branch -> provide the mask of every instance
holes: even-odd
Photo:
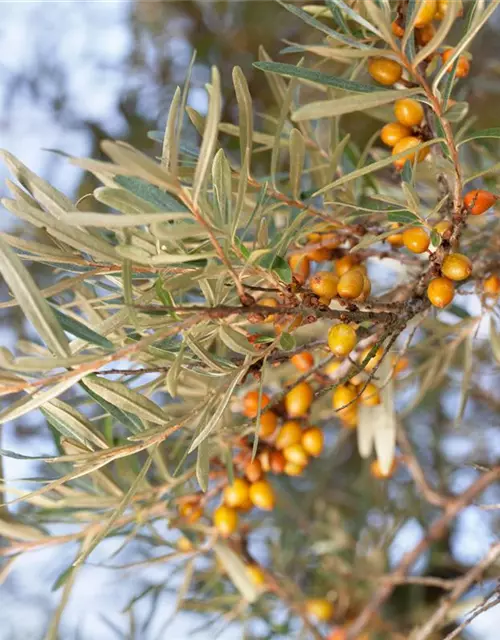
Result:
[[[483,602],[483,604],[475,608],[471,614],[455,629],[442,640],[451,640],[456,637],[476,618],[483,613],[492,608],[500,604],[500,594],[497,593],[494,599],[490,601],[492,595],[490,594]]]

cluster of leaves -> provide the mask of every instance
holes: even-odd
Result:
[[[7,542],[0,549],[8,569],[20,554],[48,545],[71,542],[80,545],[73,563],[57,580],[64,592],[48,637],[54,638],[79,568],[106,537],[121,536],[126,545],[147,534],[151,542],[146,562],[169,562],[186,570],[178,598],[179,606],[203,613],[211,625],[224,615],[243,624],[252,638],[254,620],[265,621],[267,637],[322,636],[322,627],[311,624],[303,605],[306,597],[325,597],[337,603],[336,624],[356,619],[347,637],[357,637],[366,625],[380,637],[402,638],[429,615],[424,593],[417,592],[421,608],[400,606],[392,621],[377,610],[390,597],[398,605],[396,588],[431,541],[444,538],[453,518],[500,475],[486,448],[472,438],[468,464],[477,464],[480,485],[465,498],[454,496],[445,474],[459,466],[439,450],[433,460],[419,459],[421,442],[410,429],[425,415],[426,438],[439,441],[438,430],[465,427],[467,403],[498,404],[483,378],[500,358],[495,301],[482,295],[482,280],[500,270],[494,213],[470,224],[462,199],[466,185],[496,187],[498,129],[473,132],[465,101],[452,103],[458,61],[499,3],[479,0],[468,5],[448,72],[437,55],[458,17],[459,3],[452,3],[431,40],[423,46],[416,44],[413,25],[420,2],[330,1],[324,6],[282,6],[312,27],[312,44],[287,43],[282,55],[302,57],[294,64],[271,61],[263,49],[255,66],[265,72],[278,107],[277,116],[257,119],[243,72],[236,66],[232,78],[238,106],[238,125],[221,121],[221,79],[217,68],[212,68],[206,117],[186,105],[193,59],[184,85],[174,95],[164,132],[149,132],[162,148],[156,160],[125,143],[107,141],[101,146],[109,161],[75,158],[69,161],[94,175],[103,184],[88,195],[96,211],[84,211],[5,151],[2,157],[18,183],[7,181],[12,197],[1,201],[5,208],[39,231],[36,239],[3,233],[0,238],[0,271],[13,296],[2,307],[19,306],[39,338],[18,343],[15,353],[0,349],[0,391],[8,400],[0,414],[1,425],[40,409],[50,429],[59,454],[41,458],[50,479],[31,492],[8,485],[24,508],[17,517],[3,511],[0,532]],[[271,407],[283,414],[282,398],[298,383],[289,356],[307,350],[314,353],[316,364],[299,379],[313,381],[315,398],[307,419],[325,429],[327,447],[301,478],[276,477],[277,508],[264,519],[253,512],[234,538],[220,539],[210,517],[224,488],[240,470],[241,451],[258,455],[262,397],[268,393]],[[289,255],[311,252],[310,235],[333,230],[341,240],[329,259],[352,254],[367,262],[375,287],[366,302],[321,301],[292,272]],[[363,147],[345,115],[356,113],[387,123],[395,100],[411,96],[425,105],[424,138],[414,150],[432,148],[424,163],[406,163],[401,174],[392,169],[394,158],[378,142],[378,131]],[[394,360],[386,357],[369,373],[383,389],[381,405],[362,409],[357,430],[345,429],[331,406],[329,392],[352,379],[381,348],[386,356],[409,357],[410,369],[402,381],[393,381]],[[424,288],[458,242],[474,264],[473,276],[459,288],[463,296],[439,316],[432,312]],[[388,548],[405,521],[416,517],[426,530],[440,508],[442,525],[390,581]],[[413,256],[384,242],[397,225],[432,229],[445,218],[452,226],[446,239],[432,230],[432,259]],[[341,364],[332,380],[321,372],[332,358],[326,345],[328,329],[338,320],[356,325],[360,343]],[[406,72],[397,88],[382,89],[369,80],[366,63],[375,56],[397,61]],[[373,485],[362,461],[375,452],[385,473],[397,455],[405,463],[386,492]],[[262,589],[249,577],[244,563],[256,556],[266,567],[266,587],[274,597],[260,598]],[[45,264],[53,273],[53,284],[40,290],[26,264]],[[248,390],[258,391],[259,405],[255,419],[243,418],[240,401]],[[194,498],[204,514],[196,521],[183,517],[181,506]],[[266,532],[266,551],[249,552],[253,530]],[[200,148],[186,147],[183,134],[189,126],[199,132]],[[78,525],[70,534],[54,535],[50,525],[64,521]],[[481,321],[490,317],[490,341],[475,339]],[[404,20],[405,36],[399,41],[390,29],[395,16]],[[272,310],[258,304],[270,292],[279,303]],[[452,414],[441,404],[445,393],[457,398]],[[239,155],[224,151],[228,136],[238,141]],[[190,541],[187,551],[177,547],[178,530]],[[368,346],[370,355],[355,367],[356,357]],[[161,521],[170,523],[166,534],[154,528]],[[268,176],[255,172],[266,163]],[[472,295],[479,313],[471,314]],[[140,598],[161,587],[154,584]]]

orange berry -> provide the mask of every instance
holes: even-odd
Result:
[[[462,78],[466,77],[469,73],[470,69],[470,62],[464,55],[459,55],[458,62],[455,74],[457,78]],[[441,54],[443,64],[446,64],[451,58],[454,54],[454,49],[448,49]],[[452,70],[454,64],[449,64],[446,68],[446,70],[449,74]]]
[[[337,376],[337,370],[341,364],[341,361],[336,361],[334,360],[326,365],[324,369],[324,373],[330,377],[332,378],[336,378]]]
[[[422,227],[413,227],[406,229],[403,233],[403,241],[406,248],[410,251],[417,254],[425,252],[428,248],[430,244],[430,237],[426,230]]]
[[[335,267],[337,275],[340,277],[348,271],[352,269],[359,264],[359,259],[352,255],[348,254],[339,259],[335,260]]]
[[[304,372],[308,371],[314,364],[314,359],[313,355],[309,352],[301,352],[291,357],[290,361],[299,371]]]
[[[394,371],[394,375],[397,375],[407,369],[410,363],[408,358],[404,357],[393,356],[392,365],[394,366],[395,364]]]
[[[387,241],[392,247],[397,248],[401,247],[404,245],[403,238],[403,234],[401,233],[395,233],[397,234],[392,234],[386,238]]]
[[[493,274],[484,280],[483,289],[485,294],[491,296],[497,296],[500,292],[500,276]]]
[[[370,465],[370,472],[372,476],[378,479],[383,479],[391,477],[397,469],[397,462],[395,458],[393,461],[391,467],[387,473],[383,473],[380,466],[379,459],[373,461]]]
[[[338,357],[346,357],[354,348],[356,346],[357,340],[356,330],[351,326],[344,323],[340,323],[331,327],[328,333],[328,345],[331,351]]]
[[[340,277],[337,288],[338,295],[346,299],[354,299],[358,297],[362,294],[364,286],[364,275],[358,270],[352,269]]]
[[[272,411],[267,411],[262,413],[260,419],[259,437],[263,438],[267,438],[271,437],[274,433],[278,424],[278,416]]]
[[[304,470],[304,466],[298,465],[294,463],[290,462],[287,462],[284,469],[284,473],[289,476],[297,476],[301,475]]]
[[[255,390],[247,393],[243,399],[243,413],[246,417],[251,418],[255,418],[258,412],[258,408],[259,392]],[[261,409],[263,409],[269,404],[270,400],[269,396],[263,392],[261,400]]]
[[[497,197],[493,194],[484,190],[474,190],[467,193],[464,197],[464,204],[471,215],[479,215],[485,212],[495,204]]]
[[[283,449],[294,444],[301,442],[302,434],[302,429],[300,423],[295,421],[288,421],[284,423],[279,432],[276,439],[275,445],[277,449]]]
[[[314,457],[318,456],[322,453],[324,446],[324,436],[322,430],[317,427],[310,427],[303,432],[301,442],[302,446],[306,453]]]
[[[241,478],[234,478],[233,483],[230,485],[226,486],[223,492],[223,499],[225,504],[229,507],[238,508],[248,500],[249,496],[249,485],[247,481]]]
[[[187,553],[192,551],[194,547],[190,540],[185,536],[181,536],[177,541],[176,546],[177,548],[180,552]]]
[[[285,457],[281,451],[274,450],[270,452],[270,469],[272,473],[277,474],[283,473],[284,468],[286,463]]]
[[[436,32],[434,26],[430,23],[418,29],[415,32],[417,44],[422,47],[428,44],[433,38]]]
[[[287,393],[284,401],[287,414],[291,417],[298,417],[306,415],[312,403],[314,395],[312,387],[306,382],[301,382]]]
[[[368,68],[369,73],[374,80],[375,80],[380,84],[387,86],[392,85],[400,80],[402,75],[402,66],[397,62],[388,58],[374,58],[369,61]]]
[[[384,354],[384,351],[382,347],[379,347],[376,353],[371,358],[367,363],[364,368],[365,372],[371,373],[375,368],[381,360]],[[363,351],[359,359],[359,363],[362,364],[366,358],[367,358],[373,347],[368,345]]]
[[[179,515],[189,523],[193,524],[201,518],[203,514],[203,510],[197,501],[187,501],[189,502],[184,502],[179,505]]]
[[[436,13],[437,9],[437,0],[422,0],[419,4],[419,8],[416,15],[414,23],[415,28],[420,28],[430,23],[433,19]]]
[[[300,466],[306,466],[308,462],[308,456],[306,452],[301,443],[296,443],[298,444],[291,445],[283,450],[283,454],[286,461]]]
[[[439,308],[444,308],[453,300],[454,294],[454,286],[452,281],[445,277],[439,277],[430,281],[427,290],[427,294],[428,298],[433,305]]]
[[[332,405],[335,410],[343,409],[345,407],[356,401],[357,393],[354,387],[350,385],[338,385],[334,390],[332,396]]]
[[[258,564],[251,564],[246,566],[246,571],[247,575],[252,583],[257,587],[261,587],[265,584],[266,580],[264,572]]]
[[[326,640],[347,640],[347,629],[339,627],[332,631]],[[370,640],[370,633],[364,633],[360,635],[359,634],[357,640]]]
[[[266,297],[259,300],[258,304],[262,306],[267,307],[275,308],[279,306],[278,300],[270,297]],[[276,314],[272,314],[265,317],[264,322],[269,323],[276,321]]]
[[[357,302],[364,302],[369,296],[371,292],[371,282],[368,276],[367,275],[363,275],[363,289],[361,294],[356,299]]]
[[[322,598],[315,598],[313,599],[308,599],[305,604],[306,611],[308,615],[322,622],[326,622],[332,618],[334,612],[334,608],[332,603],[326,599]]]
[[[392,122],[385,125],[381,130],[380,136],[383,143],[390,147],[394,147],[400,140],[411,135],[411,131],[410,128],[398,122]]]
[[[402,26],[400,26],[398,22],[394,20],[391,25],[392,34],[399,38],[403,37],[405,32]]]
[[[460,281],[469,277],[472,271],[472,264],[469,258],[463,254],[455,253],[451,253],[444,258],[441,270],[442,274],[451,280],[456,281]]]
[[[358,409],[357,404],[353,403],[347,407],[336,412],[341,421],[343,426],[351,429],[356,428],[358,420]]]
[[[440,20],[444,19],[447,12],[450,4],[450,0],[437,0],[437,10],[435,15],[435,19]],[[457,16],[459,17],[463,16],[463,7],[462,0],[451,0],[455,5],[458,4],[459,6],[459,10]]]
[[[451,221],[447,220],[443,220],[439,222],[434,226],[434,230],[440,235],[443,235],[444,233],[452,228],[452,225]]]
[[[361,393],[359,398],[361,403],[366,406],[374,406],[379,405],[381,401],[379,391],[375,384],[369,382]]]
[[[219,533],[222,537],[229,537],[236,531],[238,524],[238,515],[236,510],[225,505],[221,505],[214,511],[213,518],[214,525]]]
[[[309,276],[310,272],[310,260],[306,255],[302,254],[294,254],[289,257],[288,262],[294,276],[298,282],[303,283],[306,281]]]
[[[396,101],[394,107],[394,111],[396,118],[400,124],[409,128],[420,125],[424,117],[424,111],[422,104],[411,98],[405,98]]]
[[[325,246],[314,249],[307,252],[307,256],[310,260],[319,262],[331,259],[331,251],[329,247]],[[312,244],[317,244],[322,242],[322,238],[321,234],[317,233],[312,233],[308,235],[308,242]]]
[[[274,492],[270,484],[264,479],[250,485],[250,500],[255,506],[263,510],[271,510],[274,508],[275,500]]]
[[[249,482],[253,483],[258,481],[262,476],[263,471],[261,462],[259,459],[255,459],[247,464],[245,468],[245,474]]]
[[[405,155],[393,161],[393,163],[397,170],[401,170],[408,160],[411,164],[414,160],[416,153],[409,150],[417,146],[422,143],[421,139],[413,136],[409,136],[400,140],[393,148],[392,154],[395,155],[408,150],[410,152]],[[418,151],[417,161],[420,162],[426,157],[429,152],[429,148],[427,147]]]
[[[337,295],[337,291],[339,279],[334,273],[326,271],[319,271],[310,279],[310,289],[318,296],[329,300]]]

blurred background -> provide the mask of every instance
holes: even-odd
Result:
[[[276,111],[264,74],[251,68],[261,44],[274,59],[278,58],[283,38],[299,43],[311,38],[311,30],[272,1],[247,0],[222,2],[194,1],[173,2],[156,0],[22,2],[2,0],[0,30],[0,145],[76,201],[96,185],[53,149],[73,155],[99,157],[99,142],[107,137],[125,140],[143,150],[153,152],[156,143],[146,137],[149,130],[162,129],[175,87],[182,84],[194,50],[198,51],[188,103],[202,113],[206,111],[205,85],[211,64],[220,67],[223,86],[223,121],[235,120],[235,98],[230,77],[233,65],[241,66],[248,80],[257,111],[265,115]],[[180,640],[190,637],[213,638],[212,630],[200,629],[200,620],[187,613],[179,616],[168,628],[164,625],[175,608],[175,589],[182,577],[173,576],[160,565],[118,571],[97,566],[101,559],[112,565],[110,557],[120,544],[106,541],[92,557],[92,563],[80,573],[62,623],[61,639],[135,638]],[[0,587],[0,640],[37,640],[43,636],[60,594],[51,590],[59,573],[72,561],[74,550],[59,548],[30,554],[20,560]],[[469,100],[479,128],[498,125],[498,102],[500,91],[500,11],[474,43],[471,76],[460,86],[461,98]],[[33,456],[52,452],[52,445],[39,413],[35,413],[4,427],[1,443],[3,448]],[[493,539],[482,514],[468,509],[456,529],[454,542],[463,563],[480,557]],[[15,311],[2,312],[0,342],[10,347],[25,330]],[[471,628],[479,640],[497,640],[499,615],[493,611],[480,617]],[[422,531],[409,521],[400,531],[391,552],[395,560],[417,541]],[[34,477],[40,472],[35,463],[4,459],[4,474],[7,479]],[[142,600],[131,614],[127,603],[147,589],[165,582],[166,591],[148,604]],[[357,121],[356,137],[367,138],[377,124],[368,118]],[[18,223],[1,208],[0,228],[12,231]],[[453,446],[458,455],[467,444],[458,434]],[[0,165],[0,194],[7,195],[3,184],[8,172]],[[237,627],[217,636],[223,638],[242,637]],[[128,562],[142,558],[139,547],[128,552]],[[37,267],[37,282],[46,286],[44,267]],[[0,299],[8,299],[3,282],[0,286]],[[457,489],[468,479],[457,475]],[[138,630],[149,620],[147,632]]]

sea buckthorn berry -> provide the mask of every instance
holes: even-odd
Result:
[[[444,258],[441,270],[442,274],[451,280],[456,281],[460,281],[469,277],[472,271],[472,262],[467,256],[457,253],[451,253]]]
[[[275,499],[274,491],[269,483],[264,479],[250,485],[250,500],[255,506],[263,510],[270,510],[274,509]]]
[[[424,228],[420,227],[413,227],[406,229],[403,233],[403,241],[406,248],[410,251],[417,254],[425,252],[428,248],[430,244],[430,236]]]
[[[443,234],[448,231],[452,229],[452,225],[451,221],[447,220],[443,220],[439,222],[434,226],[434,230],[440,235],[444,235]]]
[[[393,34],[394,35],[399,38],[403,37],[405,32],[403,27],[395,20],[391,23],[391,30]]]
[[[327,638],[327,640],[347,640],[347,629],[339,627],[333,630]],[[358,640],[370,640],[370,633],[364,633],[358,636]]]
[[[391,477],[397,469],[397,463],[396,459],[394,459],[388,472],[387,473],[383,473],[378,459],[373,461],[370,465],[370,472],[372,476],[378,479],[383,479]]]
[[[435,35],[436,31],[433,25],[430,23],[415,31],[416,40],[418,45],[422,47],[428,44],[432,40]]]
[[[241,478],[235,478],[232,484],[225,487],[223,494],[224,503],[228,506],[234,508],[238,508],[248,500],[249,496],[249,485],[247,481]]]
[[[326,365],[323,371],[327,375],[332,378],[336,378],[338,374],[337,371],[341,364],[341,361],[333,360]]]
[[[308,371],[314,364],[314,359],[313,355],[309,352],[301,352],[291,357],[290,361],[299,371],[304,372]]]
[[[267,307],[275,308],[279,306],[278,300],[270,297],[266,297],[259,300],[258,304],[262,306]],[[276,321],[276,314],[272,314],[265,317],[264,322],[269,323]]]
[[[279,449],[284,449],[284,448],[300,442],[302,437],[302,431],[300,423],[295,421],[288,421],[284,423],[279,432],[276,439],[275,446]]]
[[[450,4],[450,0],[441,0],[437,0],[437,10],[435,15],[435,19],[439,20],[443,20],[449,8]],[[459,11],[458,9],[457,17],[463,16],[463,7],[462,0],[451,0],[454,5],[459,5]]]
[[[392,85],[400,80],[402,75],[402,68],[400,64],[392,59],[378,57],[380,58],[374,58],[369,61],[368,68],[369,73],[373,79],[377,81],[380,84],[387,86]]]
[[[339,279],[338,276],[331,272],[325,271],[318,271],[310,280],[310,289],[317,295],[322,298],[331,299],[337,295],[337,291]]]
[[[392,122],[385,125],[381,130],[380,136],[383,143],[389,147],[393,147],[402,139],[411,135],[411,131],[410,128],[398,122]]]
[[[251,564],[246,566],[246,571],[247,575],[252,583],[257,587],[261,587],[265,584],[266,580],[264,572],[258,564]]]
[[[283,473],[286,462],[285,457],[281,451],[274,450],[270,452],[269,457],[270,471],[275,474],[279,474]]]
[[[343,426],[347,428],[353,429],[357,427],[358,419],[358,410],[357,405],[354,403],[347,407],[338,411],[337,410],[337,415],[340,419]]]
[[[283,450],[283,454],[285,458],[286,462],[290,462],[297,465],[302,466],[306,466],[308,462],[308,457],[307,453],[303,447],[301,443],[298,443],[287,447]]]
[[[236,531],[238,524],[238,514],[234,509],[225,505],[221,505],[214,511],[213,518],[214,524],[217,530],[222,537],[229,537]]]
[[[437,0],[423,0],[418,4],[419,8],[416,15],[414,23],[415,28],[420,28],[430,23],[433,19],[436,13],[437,9]]]
[[[297,281],[303,284],[309,276],[310,272],[310,260],[306,255],[302,254],[294,254],[289,257],[288,262],[293,274]]]
[[[270,457],[270,453],[271,453],[270,449],[266,449],[262,451],[261,451],[258,458],[261,464],[262,471],[266,473],[270,471],[271,470]]]
[[[318,456],[322,453],[324,446],[324,436],[322,430],[317,427],[311,427],[303,431],[301,443],[306,453],[314,457]]]
[[[259,392],[255,390],[247,393],[243,399],[243,413],[246,417],[251,418],[255,418],[258,412],[258,408]],[[269,396],[263,392],[261,399],[261,409],[263,409],[269,404],[270,400]]]
[[[415,152],[409,151],[423,142],[421,139],[413,136],[402,138],[393,148],[392,154],[395,155],[407,151],[407,154],[393,161],[394,166],[398,170],[403,169],[405,163],[408,161],[412,163],[415,157]],[[429,148],[427,147],[418,151],[417,161],[419,162],[425,159],[425,158],[429,152]]]
[[[371,373],[375,368],[381,360],[384,354],[384,351],[382,347],[379,347],[376,352],[373,356],[367,363],[364,367],[364,371]],[[359,359],[359,363],[362,364],[366,358],[367,358],[373,347],[368,345],[363,351]]]
[[[250,511],[253,507],[253,505],[249,497],[245,500],[245,502],[241,504],[238,508],[239,513],[240,512],[246,512]]]
[[[302,474],[304,470],[304,466],[298,465],[294,463],[290,462],[287,462],[284,469],[284,473],[289,476],[298,476]]]
[[[336,274],[340,277],[345,273],[353,268],[359,264],[359,259],[351,254],[348,254],[339,259],[335,260],[335,266]]]
[[[471,215],[479,215],[484,213],[495,204],[497,197],[493,194],[484,190],[474,190],[467,193],[464,197],[464,203]]]
[[[323,234],[322,235],[322,241],[324,245],[331,249],[337,248],[342,242],[342,237],[337,234],[338,233],[332,232],[328,232]]]
[[[185,553],[191,552],[194,548],[192,542],[185,536],[181,536],[177,541],[176,546],[179,551]]]
[[[287,393],[284,400],[287,413],[290,417],[298,417],[306,415],[312,403],[314,395],[312,388],[307,382],[301,382]]]
[[[485,294],[491,296],[497,296],[500,292],[500,277],[494,273],[484,280],[483,289]]]
[[[340,277],[337,288],[338,295],[346,299],[354,299],[358,297],[362,294],[364,286],[364,274],[357,270],[352,269]]]
[[[366,301],[369,296],[371,292],[371,282],[368,276],[367,275],[363,275],[363,289],[361,294],[356,299],[357,302],[362,302]]]
[[[455,74],[457,78],[462,78],[466,77],[469,73],[470,69],[470,62],[464,55],[459,55],[458,62]],[[448,49],[441,54],[443,64],[445,64],[451,59],[454,54],[454,49]],[[453,70],[453,63],[448,64],[446,67],[446,71],[449,73]]]
[[[340,323],[331,327],[328,334],[328,345],[331,351],[338,357],[346,357],[354,348],[356,346],[357,340],[356,330],[351,326],[344,323]]]
[[[201,518],[203,514],[203,510],[197,501],[188,501],[180,504],[179,509],[179,515],[189,523],[193,524]]]
[[[395,354],[392,358],[392,365],[394,368],[394,375],[397,375],[407,369],[410,363],[408,357],[400,357]]]
[[[307,252],[307,256],[310,260],[319,262],[331,259],[331,248],[325,245],[311,250]],[[323,236],[319,233],[315,232],[308,235],[308,243],[315,244],[323,243]]]
[[[332,405],[335,410],[343,409],[346,405],[349,405],[355,401],[357,397],[357,393],[354,387],[350,385],[338,385],[334,390],[332,396]]]
[[[409,128],[420,125],[424,117],[424,111],[422,104],[411,98],[405,98],[396,101],[394,107],[395,116],[399,123]]]
[[[401,233],[396,233],[389,235],[386,239],[389,244],[394,248],[398,248],[404,245],[403,238],[403,234]],[[394,228],[399,228],[399,225],[395,224],[394,225],[390,225]]]
[[[362,404],[366,406],[374,406],[379,405],[381,401],[379,391],[375,384],[369,382],[361,393],[359,399]]]
[[[261,461],[259,459],[255,459],[247,464],[245,468],[245,474],[248,480],[252,483],[257,482],[261,478],[263,473]]]
[[[430,281],[427,290],[427,294],[428,298],[433,305],[439,308],[444,308],[453,300],[454,294],[454,286],[452,281],[445,277],[439,277]]]
[[[325,622],[331,619],[333,615],[334,611],[333,604],[329,601],[323,598],[316,598],[312,599],[308,599],[305,604],[306,611],[310,617],[314,617],[317,621]]]
[[[272,411],[266,411],[261,414],[260,420],[259,437],[263,438],[267,438],[271,437],[274,433],[277,427],[278,423],[278,416]]]
[[[291,332],[297,328],[301,325],[303,321],[303,316],[300,314],[298,314],[291,319],[289,316],[275,323],[274,327],[277,335],[280,335],[284,331]]]

